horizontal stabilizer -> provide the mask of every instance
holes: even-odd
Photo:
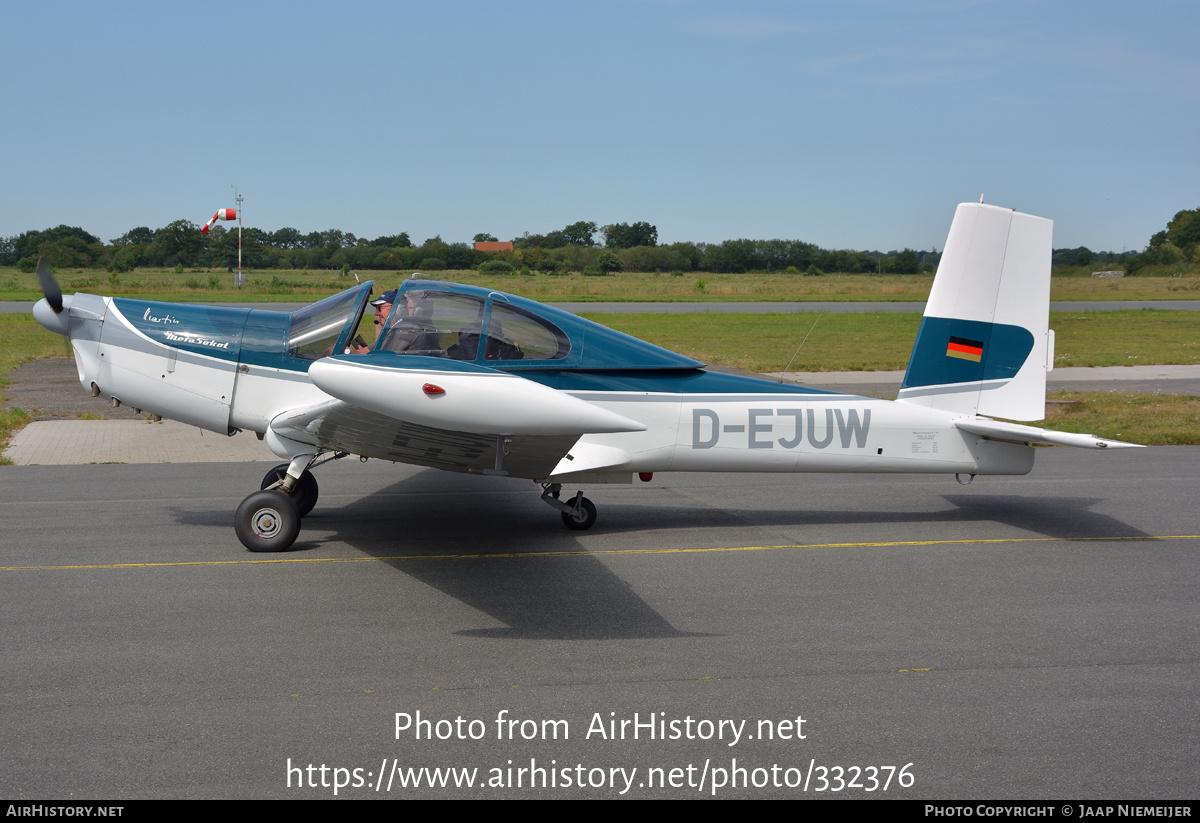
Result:
[[[347,403],[401,420],[441,429],[482,434],[505,435],[556,435],[644,431],[647,427],[624,416],[527,379],[483,367],[432,358],[358,355],[322,359],[312,364],[308,373],[314,384],[324,392]]]
[[[1098,449],[1117,448],[1145,448],[1141,445],[1113,440],[1099,438],[1094,435],[1051,431],[1034,427],[982,418],[955,420],[954,425],[960,430],[991,439],[1019,443],[1033,443]]]

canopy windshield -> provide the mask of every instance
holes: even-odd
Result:
[[[346,347],[349,338],[358,324],[371,292],[372,282],[369,281],[332,296],[292,313],[288,341],[288,353],[291,357],[308,360],[315,360],[332,354],[335,350],[341,353]]]

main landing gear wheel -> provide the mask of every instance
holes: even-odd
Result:
[[[318,501],[319,493],[318,483],[311,471],[305,470],[301,475],[291,497],[300,517],[304,517],[312,511]],[[281,482],[286,475],[289,464],[285,463],[276,466],[267,473],[260,487],[263,491]]]
[[[253,552],[272,552],[283,551],[293,544],[300,531],[301,519],[293,499],[279,490],[267,490],[253,493],[242,502],[235,513],[234,526],[238,538],[246,548]]]
[[[565,511],[560,514],[564,523],[570,530],[588,530],[595,524],[597,517],[597,511],[595,505],[585,497],[580,499],[578,507],[571,511]]]

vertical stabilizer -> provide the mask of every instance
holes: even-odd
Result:
[[[1053,221],[981,203],[964,203],[957,208],[899,396],[899,401],[970,415],[978,414],[1017,420],[1041,420],[1044,416]]]

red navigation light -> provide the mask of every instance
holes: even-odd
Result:
[[[425,383],[422,388],[423,392],[427,395],[436,396],[445,394],[445,390],[441,387],[431,383]]]
[[[653,472],[641,472],[637,475],[642,482],[650,482],[653,477]]]

